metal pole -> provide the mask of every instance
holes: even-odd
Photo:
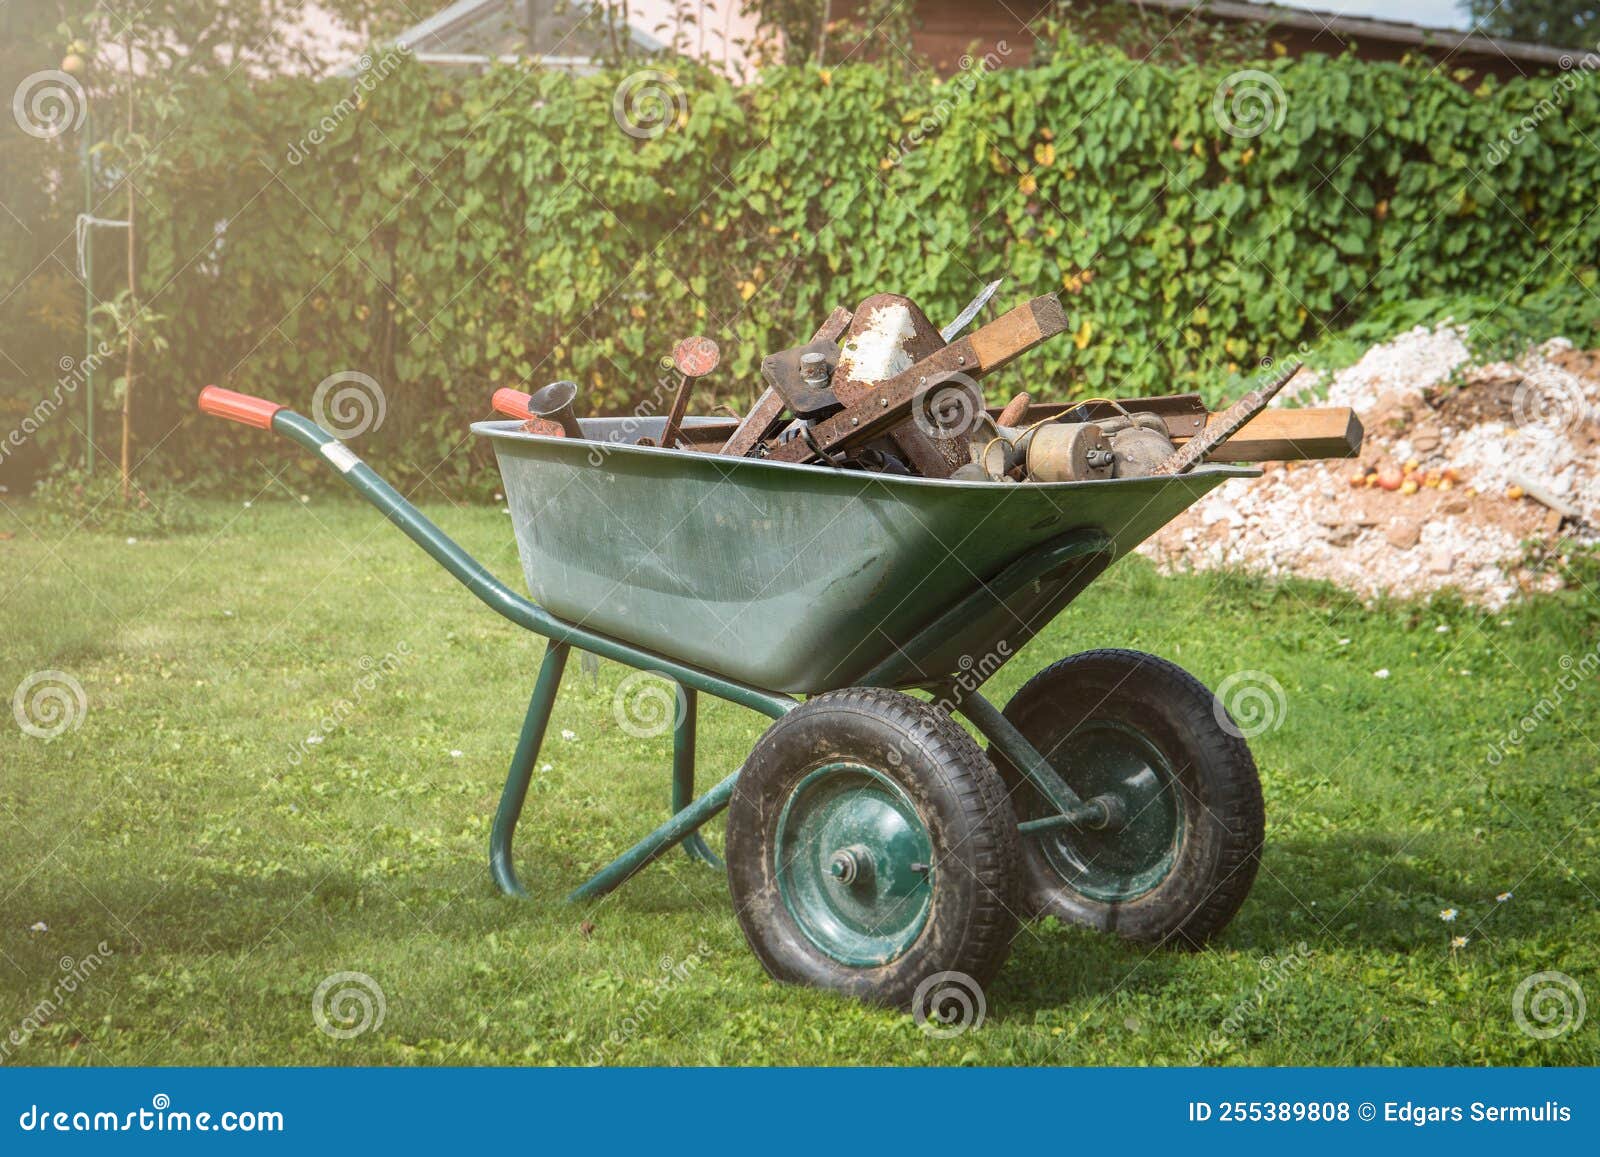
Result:
[[[544,737],[569,652],[568,644],[552,640],[549,644],[529,705],[492,827],[490,847],[490,867],[492,878],[503,893],[525,899],[528,894],[516,875],[512,857],[513,836],[523,807],[533,768]]]
[[[94,349],[92,315],[94,300],[92,288],[92,228],[84,229],[83,267],[85,323],[85,351],[83,364],[85,391],[85,471],[92,475],[94,467]],[[85,113],[80,144],[81,163],[83,172],[84,213],[92,216],[94,211],[93,196],[92,117],[89,102],[85,101]]]
[[[678,693],[682,698],[683,710],[674,723],[674,751],[671,808],[674,816],[693,803],[696,755],[697,703],[698,693],[692,688],[678,684]],[[722,867],[722,861],[713,853],[699,833],[695,832],[685,839],[682,846],[690,859],[717,868]]]
[[[955,709],[967,717],[1038,790],[1059,813],[1077,819],[1085,815],[1103,816],[1098,804],[1086,803],[1070,788],[1044,755],[991,703],[982,695],[975,691],[964,693]],[[1084,810],[1091,807],[1095,809],[1092,813]]]
[[[615,889],[635,873],[662,855],[728,806],[740,773],[735,771],[689,807],[678,813],[573,892],[567,898],[569,902],[591,899]]]

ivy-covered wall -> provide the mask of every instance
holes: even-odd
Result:
[[[394,474],[472,489],[493,478],[482,447],[452,455],[495,387],[576,378],[584,412],[623,411],[656,382],[659,360],[681,336],[704,332],[723,345],[723,365],[710,381],[736,406],[753,396],[761,354],[805,339],[830,308],[885,289],[910,294],[937,320],[951,317],[986,279],[1007,277],[1002,302],[1059,290],[1075,332],[1006,371],[992,398],[1026,387],[1040,397],[1196,389],[1350,324],[1381,304],[1452,292],[1514,297],[1557,280],[1584,295],[1600,254],[1600,102],[1593,70],[1481,86],[1432,68],[1315,59],[1207,67],[1136,66],[1104,48],[1064,45],[1036,68],[987,70],[981,61],[953,80],[908,82],[869,65],[783,70],[743,90],[687,67],[662,84],[671,109],[660,135],[639,137],[619,128],[618,73],[581,78],[506,67],[476,79],[405,65],[352,102],[350,81],[239,83],[189,93],[169,143],[170,177],[146,191],[144,292],[160,315],[169,348],[141,378],[139,431],[148,446],[179,420],[207,381],[309,407],[317,383],[342,370],[370,374],[385,391],[386,421],[359,440],[363,453]],[[261,439],[197,420],[171,436],[154,462],[193,479],[249,460],[230,439]]]

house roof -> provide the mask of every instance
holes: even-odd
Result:
[[[1368,39],[1428,48],[1451,55],[1496,56],[1546,67],[1559,66],[1564,56],[1570,59],[1570,51],[1548,46],[1373,17],[1349,16],[1313,10],[1231,0],[1127,0],[1140,6],[1184,14],[1195,12],[1215,19],[1252,22],[1302,30],[1314,34],[1326,33],[1341,39]]]
[[[585,24],[593,15],[588,4],[576,3],[557,4],[556,0],[458,0],[400,33],[393,40],[406,48],[420,61],[445,65],[480,65],[495,59],[509,60],[528,55],[540,56],[547,66],[591,67],[599,47],[597,30]],[[659,51],[665,46],[635,25],[628,26],[632,43],[647,51]]]
[[[601,48],[600,33],[592,23],[593,5],[569,0],[458,0],[398,34],[394,42],[408,48],[419,61],[446,66],[480,66],[495,60],[509,61],[526,56],[539,56],[545,65],[583,71],[593,68]],[[1182,17],[1196,15],[1215,20],[1254,23],[1342,41],[1359,40],[1417,47],[1440,55],[1498,59],[1544,68],[1559,67],[1570,51],[1548,46],[1373,17],[1353,16],[1246,0],[1121,0],[1143,8],[1160,10]],[[636,15],[629,27],[632,43],[647,52],[661,52],[667,46],[640,26],[642,15]]]

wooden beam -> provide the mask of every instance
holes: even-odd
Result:
[[[983,374],[997,369],[1051,337],[1067,330],[1067,321],[1059,299],[1053,294],[1034,299],[1012,310],[972,333],[969,340],[978,360],[978,368]]]
[[[1364,429],[1352,409],[1342,407],[1268,409],[1253,418],[1209,457],[1210,462],[1249,462],[1349,458],[1359,454]],[[1136,408],[1137,400],[1128,400],[1129,408]],[[1175,439],[1180,446],[1188,439]],[[1215,421],[1219,415],[1211,414],[1209,419]]]

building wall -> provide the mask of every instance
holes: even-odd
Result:
[[[742,11],[744,5],[737,0],[721,0],[714,11],[707,11],[703,4],[696,25],[676,25],[674,17],[678,5],[672,0],[630,0],[629,13],[635,27],[653,37],[678,49],[688,55],[722,67],[738,79],[753,80],[755,72],[749,47],[760,33],[756,15]]]
[[[1025,67],[1033,60],[1034,28],[1056,5],[1048,0],[919,0],[915,5],[914,49],[944,76],[955,72],[963,55],[977,47],[974,57],[984,57],[1004,41],[1010,52],[997,53],[1005,67]],[[1441,61],[1450,72],[1464,67],[1479,75],[1486,73],[1507,78],[1550,70],[1547,66],[1512,60],[1493,50],[1480,54],[1456,52],[1365,37],[1353,43],[1359,58],[1370,60],[1398,60],[1408,54],[1425,54]],[[1313,52],[1339,56],[1347,49],[1346,39],[1327,31],[1281,28],[1270,31],[1271,38],[1284,45],[1291,57]],[[860,53],[868,59],[894,49],[877,37]],[[859,14],[860,0],[835,0],[841,14],[851,16]]]

